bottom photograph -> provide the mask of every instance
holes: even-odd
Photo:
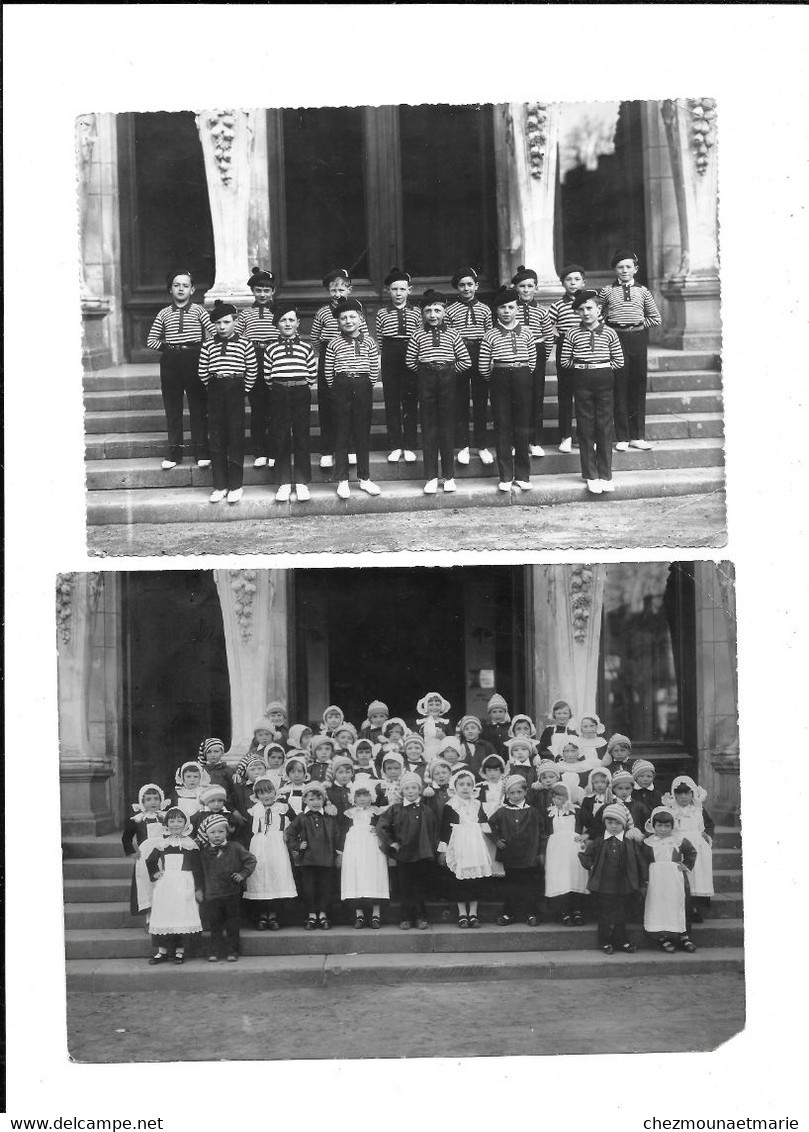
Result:
[[[744,1028],[744,965],[734,569],[730,562],[646,563],[354,569],[101,571],[58,575],[56,601],[68,1054],[76,1062],[122,1062],[445,1057],[712,1050]]]

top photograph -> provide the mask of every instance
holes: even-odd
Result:
[[[718,107],[711,97],[654,101],[373,106],[83,114],[76,122],[88,552],[99,556],[504,550],[519,551],[726,545],[718,218]]]

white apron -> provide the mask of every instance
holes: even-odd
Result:
[[[459,814],[459,822],[453,825],[446,853],[446,863],[451,872],[460,880],[480,878],[492,875],[492,862],[485,836],[478,818],[479,803],[475,801],[468,805],[462,805]]]
[[[549,898],[566,894],[572,892],[583,893],[587,891],[588,874],[579,861],[578,855],[581,847],[576,839],[575,828],[575,815],[569,814],[553,818],[553,831],[547,843],[545,867],[545,895]]]
[[[155,883],[154,887],[150,920],[151,935],[182,935],[200,933],[202,928],[195,896],[193,872],[181,869],[184,858],[182,854],[169,853],[163,856],[164,870]]]
[[[644,929],[652,935],[663,932],[681,934],[686,932],[684,876],[679,867],[671,858],[677,845],[673,838],[668,838],[668,844],[654,843],[648,838],[646,844],[652,847],[656,858],[649,868],[649,879],[644,911]]]
[[[146,859],[154,849],[163,839],[164,828],[161,822],[147,822],[145,826],[147,833],[147,838],[139,847],[134,869],[137,905],[139,911],[147,910],[152,907],[153,883],[150,879],[146,865]]]
[[[387,859],[381,847],[375,830],[371,823],[373,813],[369,810],[354,809],[351,820],[351,826],[346,835],[341,868],[341,899],[377,901],[390,899],[389,880]]]
[[[253,834],[248,851],[256,857],[257,865],[252,874],[247,878],[244,896],[245,900],[273,900],[297,897],[297,891],[288,850],[279,814],[274,810],[270,811],[269,824],[266,828],[265,807],[260,803],[250,809],[253,820]]]
[[[714,894],[712,858],[712,848],[703,838],[704,826],[701,807],[693,805],[682,807],[675,802],[671,809],[675,823],[675,832],[686,838],[694,847],[697,853],[697,859],[689,877],[691,896],[708,897]]]

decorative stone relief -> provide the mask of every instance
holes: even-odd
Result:
[[[213,151],[215,163],[219,172],[222,183],[228,186],[233,180],[232,153],[235,134],[235,110],[216,110],[208,113],[206,124],[213,140]]]
[[[548,140],[548,117],[549,103],[526,103],[526,129],[529,167],[531,176],[537,179],[541,179],[544,171]]]
[[[75,572],[57,573],[56,588],[56,609],[57,631],[58,635],[64,644],[70,643],[73,609],[73,586],[75,578]]]
[[[699,174],[705,174],[708,167],[710,150],[716,143],[716,125],[717,112],[715,99],[707,98],[687,99],[691,120],[690,132],[692,148],[695,154],[696,167]]]
[[[229,570],[231,588],[234,594],[234,610],[240,629],[242,640],[245,644],[251,640],[253,632],[254,601],[257,590],[256,578],[258,573],[254,570]]]
[[[570,578],[569,582],[573,637],[576,642],[581,644],[587,641],[590,622],[592,613],[593,595],[593,568],[587,565],[577,564],[570,567]]]
[[[95,114],[86,114],[76,117],[76,151],[78,163],[82,170],[86,170],[90,163],[97,136],[97,123]]]

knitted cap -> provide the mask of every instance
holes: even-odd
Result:
[[[536,738],[536,728],[530,717],[525,714],[517,714],[512,717],[509,729],[509,733],[513,738],[515,725],[520,721],[529,723],[530,728],[530,734],[532,738]]]
[[[341,708],[336,705],[330,705],[323,711],[322,720],[325,725],[326,715],[335,712],[339,714],[341,723],[344,721],[345,717]]]
[[[631,772],[633,779],[637,780],[638,774],[647,771],[651,771],[653,775],[657,773],[654,764],[647,760],[642,759],[638,759],[633,765]]]
[[[403,750],[406,750],[409,745],[418,745],[420,748],[423,754],[425,750],[425,744],[423,739],[418,733],[409,733],[404,738],[402,744]]]
[[[438,304],[446,306],[446,297],[440,292],[431,288],[425,291],[419,300],[419,304],[422,310],[430,306]]]
[[[282,712],[286,720],[287,714],[287,709],[285,704],[280,701],[271,701],[265,709],[265,717],[269,717],[270,713],[274,711]]]
[[[529,756],[534,753],[535,747],[533,741],[529,738],[520,736],[507,740],[504,745],[508,748],[511,754],[520,749],[524,749],[528,752]]]
[[[622,249],[617,249],[611,260],[610,266],[614,269],[620,261],[630,259],[637,266],[639,261],[636,253],[632,250]]]
[[[492,307],[496,309],[509,303],[519,301],[519,295],[514,287],[503,286],[497,292],[493,298],[491,303]]]
[[[247,286],[252,289],[257,286],[267,286],[275,288],[275,275],[270,271],[262,269],[255,265],[252,269],[251,275],[247,282]]]
[[[563,283],[568,276],[574,273],[578,273],[585,277],[586,277],[586,270],[580,265],[573,263],[564,266],[559,273],[559,280]]]
[[[211,737],[202,741],[199,748],[198,756],[198,760],[202,765],[206,764],[208,755],[219,745],[224,751],[225,745],[221,739],[215,737]]]
[[[487,709],[489,712],[495,708],[501,708],[508,712],[508,706],[504,697],[498,693],[494,693],[488,702]]]
[[[452,287],[457,289],[462,279],[471,278],[474,282],[478,282],[478,273],[473,267],[463,267],[454,273],[450,282]]]
[[[626,810],[623,806],[616,804],[611,804],[604,807],[601,811],[601,815],[603,819],[613,818],[621,822],[622,825],[625,829],[628,823],[629,816]]]
[[[352,297],[341,297],[333,308],[333,313],[338,319],[343,313],[350,312],[355,312],[361,314],[363,310],[363,306],[359,300]]]
[[[324,784],[314,779],[313,781],[307,782],[303,788],[303,796],[304,800],[309,793],[316,792],[325,800],[327,799],[327,790]]]
[[[238,310],[234,305],[216,300],[210,314],[211,321],[214,323],[223,318],[230,316],[234,317],[238,314]]]
[[[211,784],[203,789],[200,795],[200,800],[206,805],[212,800],[217,798],[226,799],[227,793],[225,787],[217,784]]]
[[[482,725],[480,719],[476,716],[468,714],[462,717],[459,721],[456,727],[456,732],[459,736],[463,736],[463,729],[467,724],[472,723],[476,725],[480,732],[482,729]]]
[[[353,724],[348,721],[344,720],[335,730],[335,737],[341,733],[346,732],[350,735],[352,744],[357,741],[358,736],[357,731]]]
[[[412,282],[411,276],[405,271],[397,267],[392,267],[383,282],[385,287],[389,287],[396,282],[406,282],[409,286]]]
[[[215,829],[224,829],[227,833],[228,829],[228,819],[223,815],[211,815],[205,822],[205,831],[206,835],[210,835],[210,832]]]
[[[287,775],[289,775],[290,769],[294,764],[300,765],[306,774],[308,769],[305,753],[301,752],[296,752],[288,757],[284,765],[284,770]]]
[[[545,759],[539,761],[536,767],[538,777],[545,773],[554,773],[558,779],[562,776],[556,763],[550,760]]]
[[[521,775],[510,775],[505,778],[503,785],[504,795],[507,799],[509,793],[512,788],[518,785],[527,789],[527,784],[525,778]]]
[[[383,755],[381,764],[383,771],[386,764],[393,762],[397,763],[402,768],[404,768],[404,760],[402,755],[397,752],[389,752]]]
[[[525,267],[525,265],[518,265],[517,270],[511,280],[511,283],[516,286],[518,284],[529,279],[534,281],[534,283],[538,283],[538,276],[535,270]]]
[[[574,310],[578,310],[583,304],[589,300],[598,300],[598,293],[596,290],[588,289],[584,289],[577,292],[574,296],[570,307]]]
[[[327,272],[322,279],[322,286],[327,287],[333,282],[339,279],[342,279],[351,284],[351,277],[345,268],[334,268]]]
[[[607,753],[610,753],[616,744],[623,744],[627,746],[631,749],[632,745],[631,740],[626,736],[619,733],[614,733],[607,742]]]
[[[388,706],[380,700],[374,700],[369,705],[367,711],[367,717],[370,718],[371,714],[383,712],[387,716],[391,715]]]
[[[613,788],[622,784],[629,784],[634,786],[634,780],[632,774],[624,770],[619,770],[613,774],[611,780]]]
[[[309,749],[312,756],[316,757],[321,747],[327,744],[331,746],[333,753],[336,748],[335,739],[325,734],[320,734],[312,738]]]
[[[272,320],[274,325],[278,326],[282,318],[290,313],[294,315],[296,319],[300,320],[300,310],[296,304],[289,302],[285,302],[277,305],[274,311]]]
[[[402,775],[399,781],[399,785],[402,790],[408,785],[415,783],[422,789],[423,783],[419,775],[408,771]]]
[[[346,766],[353,771],[353,763],[351,758],[345,755],[338,755],[332,760],[331,767],[332,774],[341,766]]]

